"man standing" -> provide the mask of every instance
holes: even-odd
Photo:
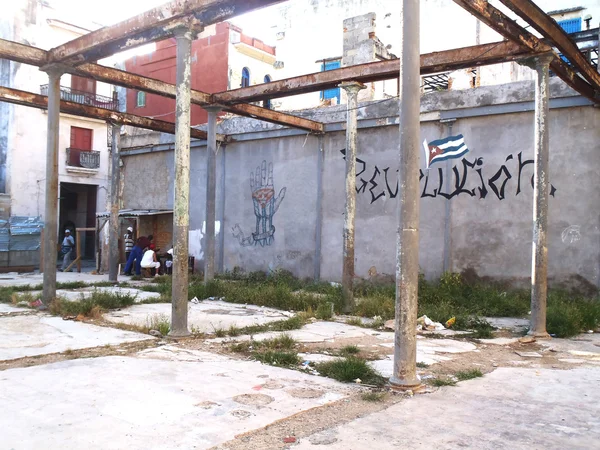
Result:
[[[61,248],[61,252],[64,256],[63,257],[63,262],[61,267],[61,271],[65,271],[68,266],[69,266],[71,257],[71,253],[75,243],[73,238],[70,233],[70,229],[66,229],[64,238],[62,244]]]
[[[135,271],[137,276],[141,275],[141,261],[144,253],[143,249],[141,245],[142,238],[138,238],[136,245],[133,247],[125,267],[124,274],[130,276],[133,274],[131,272],[135,262]]]
[[[135,242],[133,238],[133,228],[128,226],[127,231],[128,232],[124,235],[124,239],[125,251],[126,261],[130,260],[129,259],[130,254],[135,244]]]

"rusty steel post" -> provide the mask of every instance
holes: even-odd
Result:
[[[176,119],[174,163],[175,167],[175,175],[173,221],[173,245],[172,288],[172,307],[171,328],[168,336],[177,337],[184,337],[190,334],[188,327],[188,261],[189,239],[189,205],[190,183],[190,126],[191,118],[190,114],[191,98],[191,46],[193,34],[189,27],[182,27],[177,29],[175,33],[177,44],[176,69]]]
[[[215,268],[215,233],[216,211],[216,173],[217,139],[216,129],[217,121],[217,116],[222,108],[218,106],[204,108],[208,113],[208,121],[207,160],[206,193],[206,219],[205,240],[206,244],[205,249],[205,268],[204,279],[206,283],[214,278]]]
[[[549,110],[549,64],[554,58],[552,54],[542,55],[525,63],[536,71],[535,108],[535,134],[533,222],[532,262],[531,297],[531,321],[529,334],[538,338],[549,338],[546,329],[547,283],[548,256],[547,241],[547,232],[549,189],[549,132],[548,128]]]
[[[416,340],[419,262],[419,215],[420,197],[419,184],[420,124],[419,23],[420,12],[419,0],[403,0],[401,11],[400,87],[400,127],[399,170],[400,192],[398,199],[398,213],[396,275],[395,344],[393,377],[389,378],[393,388],[401,390],[418,388],[421,383],[416,371]]]
[[[118,279],[119,253],[119,202],[120,172],[119,158],[120,152],[120,134],[121,124],[108,124],[112,129],[111,162],[110,206],[109,239],[109,281],[117,283]]]
[[[346,166],[345,179],[345,189],[346,195],[343,237],[343,263],[342,278],[343,312],[350,313],[354,310],[353,283],[355,269],[354,260],[356,197],[356,162],[358,138],[357,127],[357,118],[358,96],[359,91],[365,88],[364,84],[356,82],[345,82],[340,84],[347,94],[346,154],[345,159]]]
[[[58,193],[59,185],[58,156],[60,113],[60,80],[63,72],[61,68],[51,66],[46,71],[49,78],[48,101],[47,142],[46,166],[45,221],[44,246],[45,252],[42,256],[44,269],[43,278],[43,289],[42,302],[47,305],[55,299],[56,293],[58,227]]]

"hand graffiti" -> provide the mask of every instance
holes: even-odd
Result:
[[[254,241],[262,246],[271,245],[274,239],[275,228],[272,223],[273,217],[285,196],[286,188],[282,188],[277,197],[275,197],[275,190],[273,184],[273,166],[270,162],[267,169],[266,161],[263,161],[261,166],[257,167],[255,172],[251,172],[250,177],[250,182],[256,220],[256,232],[252,234]]]

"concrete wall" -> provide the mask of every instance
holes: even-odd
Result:
[[[433,164],[428,172],[421,161],[421,206],[420,267],[428,278],[437,277],[446,270],[457,271],[473,268],[479,275],[519,283],[529,278],[532,234],[533,83],[523,82],[495,87],[484,87],[462,92],[442,92],[423,95],[421,105],[422,139],[433,140],[447,136],[450,130],[440,119],[456,118],[451,134],[463,134],[471,152],[459,160]],[[341,274],[344,197],[344,107],[334,107],[309,113],[327,123],[325,137],[321,138],[241,118],[222,123],[221,133],[241,132],[219,155],[217,211],[220,231],[217,254],[224,248],[222,270],[240,266],[247,270],[285,268],[304,278],[320,272],[322,279],[340,280]],[[600,285],[600,198],[594,191],[600,172],[600,157],[597,151],[600,125],[600,112],[557,80],[553,80],[550,120],[550,171],[551,189],[549,225],[549,268],[552,281],[562,281],[576,274],[595,286]],[[359,139],[357,169],[356,276],[363,278],[394,273],[396,245],[397,169],[398,139],[397,102],[363,104],[359,112]],[[151,153],[126,156],[126,187],[133,180],[124,197],[125,206],[163,208],[172,205],[172,193],[149,191],[134,180],[144,177],[148,167],[169,167],[164,183],[172,183],[172,152],[164,145],[155,147]],[[192,151],[191,230],[203,230],[205,186],[204,148],[198,142]],[[272,221],[263,224],[260,207],[256,213],[253,192],[260,188],[272,202]],[[189,244],[195,255],[201,255],[196,244]],[[319,223],[319,205],[323,216]],[[270,237],[271,222],[275,230]]]

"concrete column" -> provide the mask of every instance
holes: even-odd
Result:
[[[549,190],[549,135],[548,126],[549,104],[549,65],[554,57],[553,55],[545,55],[534,58],[530,63],[530,67],[534,68],[536,72],[535,107],[535,135],[533,222],[531,301],[531,322],[529,334],[539,338],[549,338],[546,329],[547,281],[548,256],[547,251],[547,229]]]
[[[353,286],[353,282],[355,270],[354,263],[354,257],[355,253],[354,248],[356,201],[356,162],[358,135],[357,132],[357,118],[358,96],[359,91],[365,88],[364,84],[356,82],[346,82],[339,84],[347,93],[346,157],[345,190],[346,196],[343,238],[343,269],[342,273],[343,313],[351,313],[354,309]]]
[[[419,184],[420,98],[420,58],[419,31],[420,9],[418,0],[402,0],[401,17],[400,82],[400,134],[399,167],[400,194],[398,198],[398,213],[396,279],[395,341],[394,370],[390,382],[395,389],[413,389],[421,386],[416,371],[416,342],[419,260],[419,211],[420,197]]]
[[[109,281],[113,282],[117,282],[118,278],[119,252],[118,239],[119,241],[119,212],[120,198],[119,194],[120,190],[120,134],[121,124],[109,124],[112,128],[111,165],[110,203],[109,242]]]
[[[204,276],[205,282],[213,280],[215,271],[215,233],[216,211],[216,168],[217,144],[217,135],[216,131],[217,117],[222,108],[218,106],[208,106],[203,108],[208,112],[207,166],[206,189],[206,220],[205,249],[204,253],[205,257],[205,271]]]
[[[314,267],[314,273],[313,277],[315,282],[319,282],[321,277],[321,259],[322,237],[323,211],[323,173],[325,153],[324,142],[325,138],[323,134],[318,136],[317,161],[317,182],[316,215],[315,244]]]
[[[192,31],[186,27],[181,27],[175,33],[177,44],[176,71],[176,124],[174,165],[175,169],[173,237],[172,298],[172,311],[170,337],[184,337],[189,335],[188,324],[188,262],[189,240],[189,205],[190,183],[190,124],[191,120],[190,111],[191,85],[191,45],[193,37]]]
[[[46,176],[44,240],[44,254],[42,255],[44,268],[42,302],[47,305],[56,298],[56,291],[58,224],[58,194],[59,184],[58,159],[60,108],[60,81],[63,71],[57,67],[51,67],[46,70],[49,78],[48,104],[47,146],[46,161]]]

